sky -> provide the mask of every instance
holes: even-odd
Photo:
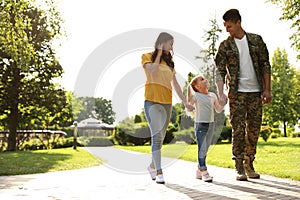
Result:
[[[205,48],[204,37],[204,30],[210,30],[209,20],[216,18],[219,26],[223,31],[220,35],[219,43],[228,37],[223,25],[222,15],[229,9],[234,8],[239,9],[242,19],[242,26],[245,31],[260,34],[263,38],[269,50],[270,60],[276,48],[285,49],[288,54],[288,58],[291,64],[296,66],[296,54],[290,47],[291,43],[288,38],[291,34],[290,24],[279,20],[282,13],[276,6],[263,0],[211,0],[207,1],[197,0],[178,1],[174,0],[154,0],[150,1],[136,0],[59,0],[58,7],[62,17],[65,21],[63,25],[66,32],[66,36],[57,41],[55,45],[57,56],[65,71],[61,84],[69,91],[73,91],[79,95],[92,95],[96,97],[101,97],[112,100],[114,112],[121,113],[116,115],[117,121],[121,120],[125,117],[140,113],[143,106],[143,85],[145,80],[140,63],[142,53],[151,51],[158,33],[165,30],[175,34],[174,49],[174,58],[176,70],[180,84],[183,88],[188,71],[199,73],[202,64],[191,59],[201,50],[196,47]],[[174,95],[174,103],[178,102],[178,96]],[[181,49],[187,47],[185,51]]]

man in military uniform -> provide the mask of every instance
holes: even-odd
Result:
[[[271,67],[269,61],[269,54],[265,43],[260,35],[245,32],[241,25],[241,15],[237,9],[230,9],[223,15],[224,25],[230,36],[220,44],[215,60],[216,66],[216,83],[218,87],[218,92],[221,103],[227,101],[227,97],[223,91],[224,84],[227,83],[230,112],[230,122],[232,126],[232,148],[233,160],[235,160],[235,166],[237,174],[236,180],[247,180],[247,176],[250,178],[260,178],[260,174],[254,171],[253,162],[255,158],[256,150],[262,119],[262,104],[271,102],[271,96],[270,86],[271,78]]]

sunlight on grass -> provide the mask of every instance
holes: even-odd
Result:
[[[296,180],[300,180],[300,138],[284,138],[283,137],[274,139],[270,138],[266,143],[260,138],[258,143],[257,152],[256,158],[254,162],[255,169],[260,173],[265,174],[283,178],[290,178]],[[231,147],[232,148],[231,144],[218,144],[211,146],[207,155],[207,164],[221,167],[230,168],[234,168],[234,162],[232,159]],[[175,144],[164,145],[162,149],[162,155],[166,157],[178,158],[184,160],[193,162],[197,162],[197,145],[188,145],[181,143]],[[123,149],[145,153],[150,153],[151,149],[151,145],[146,145],[142,146],[115,146],[115,147]]]
[[[10,175],[27,174],[42,173],[52,171],[68,170],[77,169],[95,166],[100,165],[101,163],[100,159],[89,153],[83,149],[79,148],[75,150],[71,148],[64,148],[60,149],[44,150],[29,151],[7,152],[0,152],[0,175]]]

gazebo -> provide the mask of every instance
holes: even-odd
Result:
[[[101,122],[101,121],[94,118],[88,118],[86,119],[81,121],[77,124],[78,132],[78,136],[88,136],[86,137],[95,136],[102,136],[106,137],[107,136],[111,136],[113,133],[114,127],[115,126],[104,123]]]

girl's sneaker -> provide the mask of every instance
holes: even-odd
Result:
[[[156,170],[152,168],[151,168],[149,165],[147,169],[150,175],[152,180],[155,180],[156,178]]]
[[[164,184],[165,183],[164,179],[163,174],[158,174],[156,177],[156,183],[160,184]]]
[[[202,171],[199,170],[201,169],[197,169],[196,172],[196,179],[202,179]]]
[[[210,174],[206,171],[208,170],[204,171],[202,171],[202,180],[206,182],[212,182],[213,181],[213,177],[209,175]]]

